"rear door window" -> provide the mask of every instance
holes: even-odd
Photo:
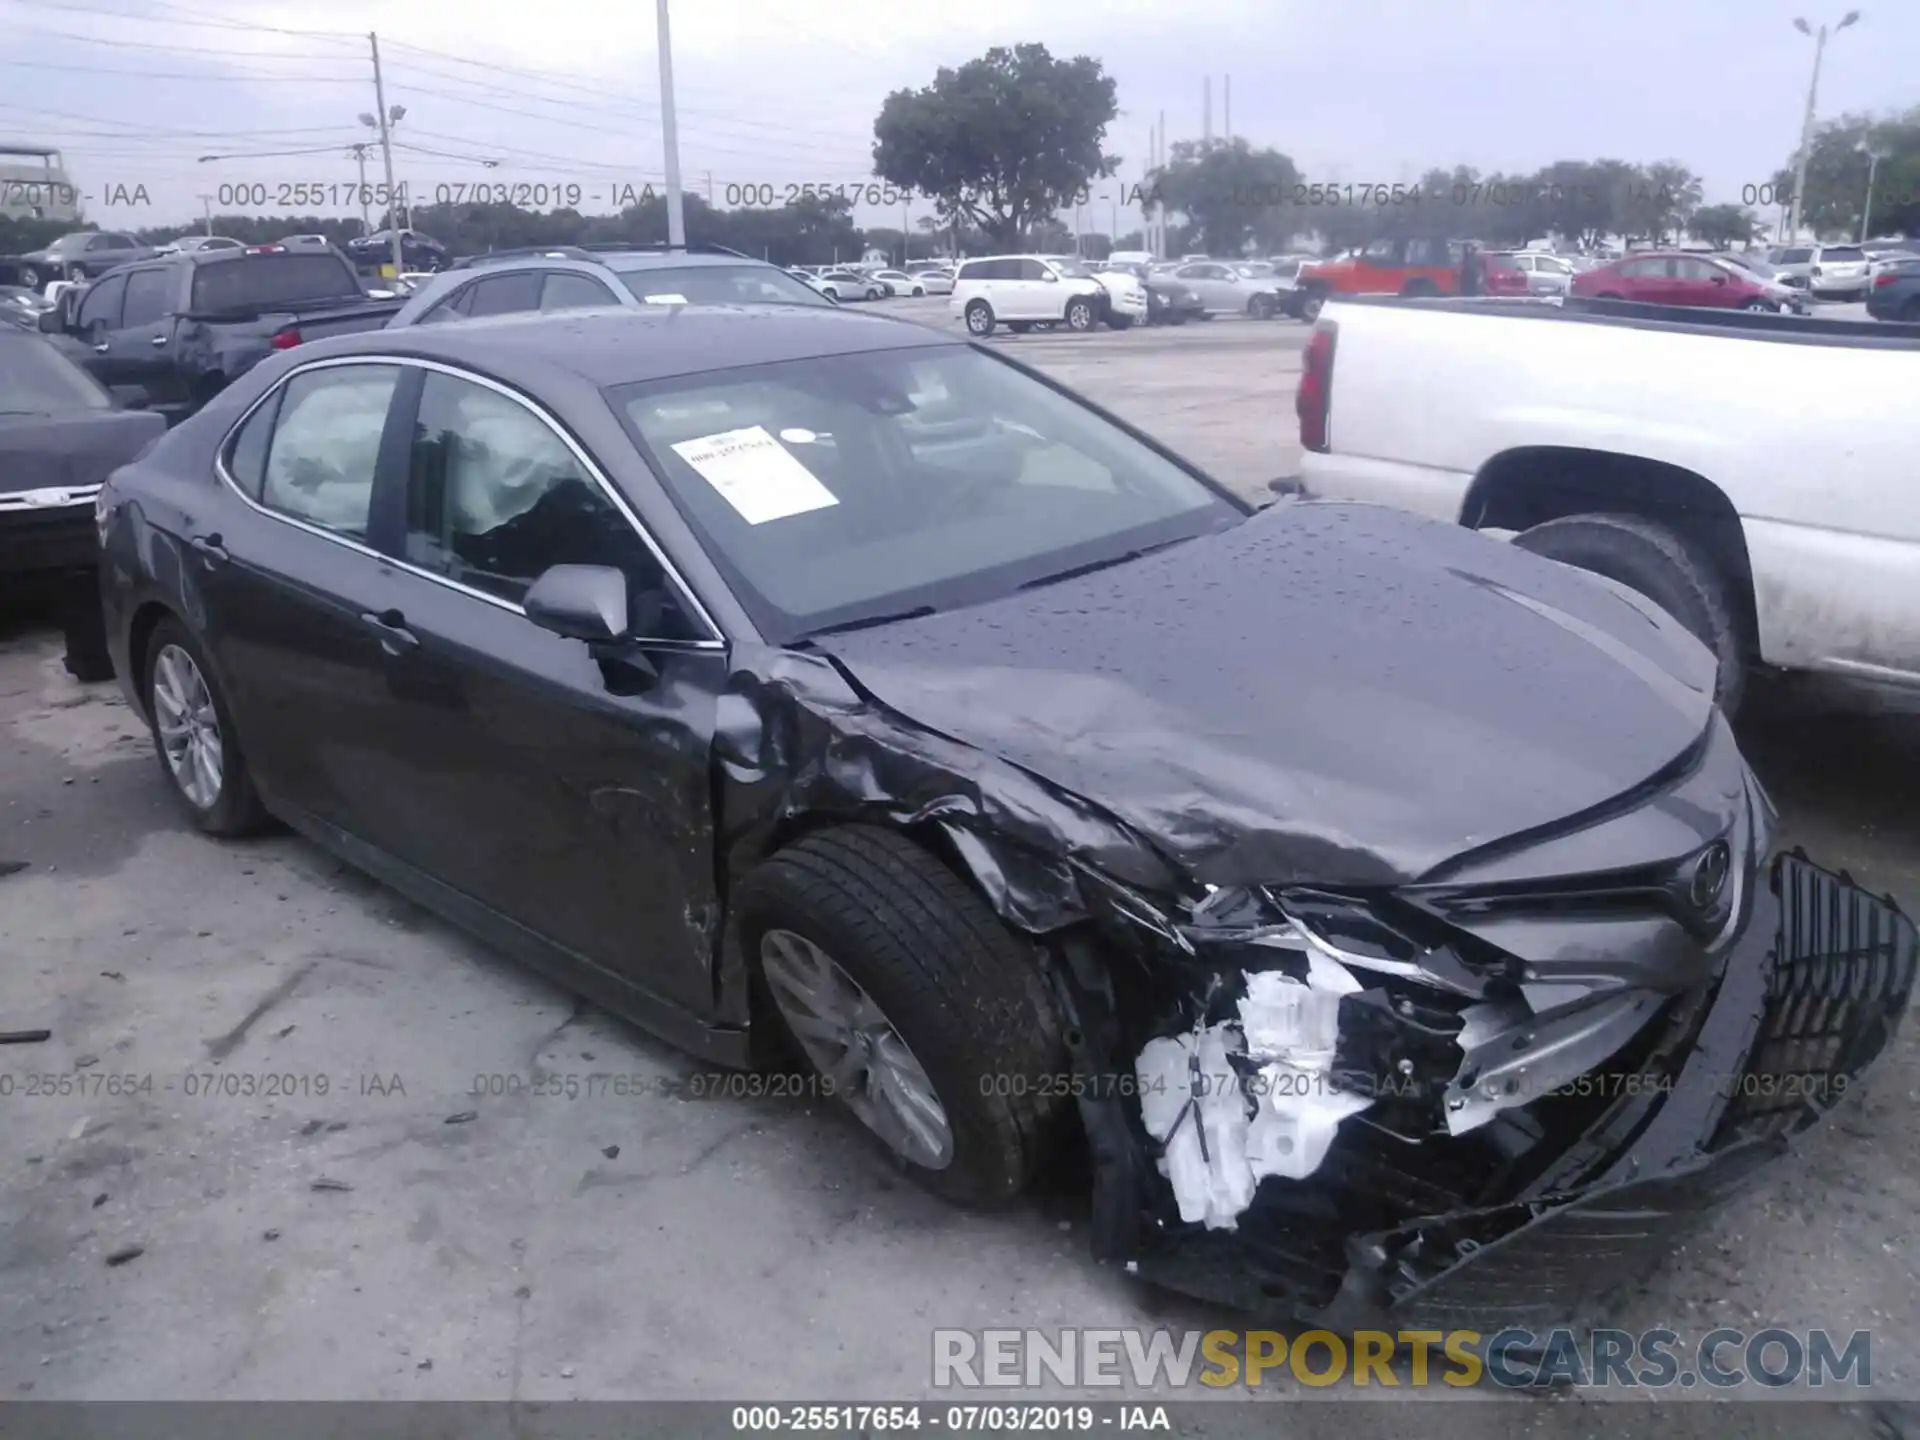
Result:
[[[172,273],[170,267],[133,271],[127,279],[121,328],[133,328],[157,323],[168,314],[172,293]]]
[[[191,310],[201,314],[260,311],[324,300],[353,301],[364,295],[355,274],[347,260],[329,251],[251,255],[219,260],[196,266],[191,289]]]
[[[618,305],[616,298],[608,287],[593,279],[568,272],[555,271],[545,274],[539,306],[542,311],[548,311]]]
[[[471,318],[526,312],[539,309],[542,274],[535,270],[485,278],[474,285],[464,313]]]
[[[82,333],[101,327],[111,331],[119,328],[127,281],[126,275],[116,275],[94,285],[86,291],[81,301],[77,316],[77,324]]]
[[[366,538],[377,462],[388,413],[401,370],[396,365],[358,364],[331,366],[298,374],[286,382],[266,460],[260,503],[291,517],[359,541]]]

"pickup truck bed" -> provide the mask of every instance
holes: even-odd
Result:
[[[1723,705],[1733,708],[1750,666],[1826,671],[1920,687],[1920,405],[1920,326],[1585,300],[1558,306],[1496,300],[1344,297],[1329,302],[1310,341],[1302,390],[1303,488],[1310,497],[1381,502],[1478,529],[1520,532],[1516,543],[1618,580],[1663,605],[1721,655]],[[1325,436],[1309,433],[1310,407]]]

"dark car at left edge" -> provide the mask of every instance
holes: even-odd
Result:
[[[1899,1026],[1914,983],[1915,929],[1897,905],[1774,843],[1775,813],[1714,702],[1715,657],[1674,619],[1625,587],[1468,531],[1379,507],[1284,500],[1257,511],[1161,445],[994,348],[888,317],[821,306],[674,306],[482,320],[328,339],[266,360],[113,476],[98,502],[107,633],[124,689],[153,729],[160,777],[191,824],[233,836],[273,818],[631,1021],[714,1064],[752,1068],[792,1054],[916,1183],[961,1205],[1007,1203],[1058,1155],[1087,1158],[1095,1255],[1169,1288],[1340,1327],[1574,1319],[1649,1267],[1862,1086]]]
[[[68,669],[84,681],[112,678],[99,627],[97,543],[93,509],[100,487],[113,470],[136,456],[166,430],[161,416],[125,406],[142,402],[131,394],[116,399],[35,330],[0,323],[0,598],[10,603],[35,589],[52,597],[66,635]]]

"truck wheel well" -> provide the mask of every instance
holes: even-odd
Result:
[[[1496,457],[1479,472],[1462,506],[1461,523],[1469,528],[1523,531],[1550,520],[1581,514],[1631,514],[1663,524],[1699,548],[1726,575],[1747,649],[1757,651],[1757,627],[1751,566],[1740,515],[1721,489],[1705,477],[1684,468],[1639,457],[1572,448],[1536,447],[1511,451]]]
[[[135,691],[140,695],[142,708],[147,708],[148,703],[144,692],[147,664],[147,651],[152,633],[161,621],[170,617],[172,613],[165,605],[150,601],[139,607],[134,614],[129,629],[128,660],[130,678]]]

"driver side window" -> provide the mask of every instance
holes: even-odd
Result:
[[[418,567],[518,606],[542,571],[561,563],[611,566],[626,573],[637,633],[658,640],[710,639],[683,601],[650,548],[551,426],[519,401],[491,388],[435,371],[426,376],[415,425],[407,498],[406,561]]]
[[[84,334],[97,326],[109,330],[119,328],[123,300],[127,284],[127,276],[118,275],[96,284],[83,296],[76,319],[77,328]]]

